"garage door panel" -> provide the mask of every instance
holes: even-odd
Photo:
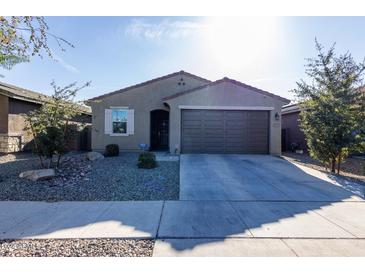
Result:
[[[246,113],[242,111],[237,111],[231,110],[233,111],[226,111],[225,116],[227,120],[232,120],[230,119],[237,120],[244,119],[246,115]]]
[[[223,145],[223,147],[225,143],[225,139],[223,138],[207,138],[204,140],[204,144],[209,145]]]
[[[268,153],[269,125],[269,111],[244,111],[222,110],[182,110],[182,153],[255,153],[264,154]]]
[[[204,139],[200,137],[185,137],[183,140],[185,144],[203,143],[204,141]]]
[[[226,129],[242,129],[246,127],[247,127],[247,123],[243,120],[227,120],[226,119],[225,124]]]
[[[214,111],[216,110],[210,110],[208,111],[203,111],[203,115],[201,115],[205,118],[203,119],[218,119],[223,118],[224,114],[224,112],[218,110]]]
[[[202,134],[198,132],[192,132],[187,134],[182,138],[202,138]]]
[[[255,129],[253,130],[251,129],[247,130],[251,133],[249,134],[255,138],[258,136],[268,136],[267,131],[266,131],[263,129]]]
[[[242,138],[235,137],[237,138],[229,137],[231,138],[226,138],[225,141],[227,146],[232,145],[237,145],[237,144],[241,146],[243,146],[244,145],[242,141]]]
[[[219,136],[224,137],[225,134],[224,129],[220,128],[216,129],[206,129],[200,133],[202,134],[202,135],[206,137],[211,137],[213,138]]]
[[[220,144],[224,145],[225,143],[225,138],[223,137],[212,137],[208,138],[204,138],[204,141],[202,141],[206,144],[210,144],[214,145],[215,144],[220,145]]]
[[[201,132],[201,133],[203,136],[204,137],[214,138],[220,136],[220,137],[224,137],[225,133],[224,130],[220,129],[216,128],[218,129],[206,129]]]
[[[194,128],[198,128],[201,127],[202,123],[202,121],[198,120],[184,120],[183,125],[183,126],[188,128],[190,127]]]
[[[252,145],[259,144],[257,145],[262,145],[262,143],[266,141],[267,137],[268,136],[255,136],[255,138],[251,137],[248,138],[249,144]]]
[[[208,129],[211,128],[218,128],[220,129],[224,127],[224,121],[222,120],[204,120],[204,124],[203,122],[204,128]]]
[[[185,128],[185,136],[200,136],[202,134],[202,130],[198,129],[199,128],[194,128],[188,127],[190,128]]]
[[[222,129],[224,133],[225,131],[226,135],[235,135],[244,134],[245,132],[245,128],[240,128],[242,127],[237,128],[233,128],[234,127],[230,128],[226,128],[224,132],[224,129]]]
[[[203,110],[190,110],[192,111],[184,112],[183,111],[182,116],[187,119],[192,118],[194,118],[203,114]]]

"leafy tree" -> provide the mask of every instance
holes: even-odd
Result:
[[[42,52],[45,52],[49,57],[53,58],[52,52],[49,46],[49,38],[54,39],[63,52],[65,45],[74,47],[70,42],[49,32],[49,28],[44,18],[35,16],[16,16],[8,17],[0,16],[0,67],[6,69],[10,69],[15,65],[19,63],[29,61],[30,57],[37,55],[42,58]]]
[[[80,87],[76,87],[76,82],[62,88],[58,87],[53,81],[51,84],[54,90],[54,94],[50,99],[40,98],[43,103],[42,107],[25,115],[26,126],[24,130],[28,130],[33,134],[35,152],[39,155],[42,167],[45,167],[45,163],[44,158],[50,158],[49,167],[52,163],[52,159],[55,154],[58,155],[57,168],[59,165],[61,157],[66,151],[66,144],[72,137],[73,133],[71,129],[70,123],[73,118],[81,113],[81,106],[74,102],[75,95],[82,88],[89,86],[90,82]],[[16,64],[29,61],[31,56],[38,56],[42,58],[44,52],[48,57],[53,58],[52,52],[49,46],[49,38],[53,39],[64,52],[64,45],[74,47],[70,42],[49,32],[49,28],[44,17],[30,16],[16,16],[8,17],[0,16],[0,67],[7,69],[12,69]]]
[[[76,87],[76,83],[73,83],[65,87],[58,87],[53,81],[51,84],[54,90],[52,97],[48,99],[39,98],[45,102],[41,107],[24,115],[26,123],[25,130],[29,130],[33,136],[34,144],[34,150],[39,156],[42,167],[46,167],[44,159],[50,159],[49,166],[50,167],[52,163],[52,159],[54,155],[58,155],[57,168],[59,165],[61,157],[66,151],[66,145],[68,140],[72,137],[71,124],[72,119],[81,114],[82,110],[82,107],[74,101],[77,92],[83,88],[90,85],[90,81],[80,87]]]
[[[350,53],[346,53],[336,57],[334,44],[327,52],[316,40],[316,48],[318,53],[316,58],[307,59],[306,73],[310,80],[307,82],[303,81],[297,82],[297,88],[293,90],[299,100],[301,108],[300,121],[300,126],[305,135],[308,144],[310,155],[314,158],[331,167],[331,171],[335,172],[337,163],[337,173],[340,173],[341,163],[350,153],[365,149],[365,92],[362,88],[365,66],[365,62],[360,63],[356,63]]]

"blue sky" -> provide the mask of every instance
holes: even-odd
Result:
[[[180,17],[46,17],[51,32],[66,39],[74,44],[76,48],[67,48],[66,53],[59,50],[55,44],[51,42],[57,62],[46,57],[42,59],[35,57],[28,63],[18,65],[9,71],[0,69],[0,73],[5,76],[1,81],[48,94],[52,92],[50,84],[53,78],[58,85],[65,85],[76,81],[81,84],[87,81],[92,81],[91,86],[79,92],[78,99],[86,99],[180,70],[184,70],[211,80],[216,80],[226,76],[291,99],[294,95],[287,91],[295,87],[295,82],[304,76],[304,59],[315,55],[314,42],[315,36],[326,48],[336,41],[337,53],[343,53],[349,50],[358,62],[362,61],[365,55],[365,38],[363,34],[365,23],[365,17]]]

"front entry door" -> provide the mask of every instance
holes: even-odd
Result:
[[[156,110],[151,112],[151,149],[154,150],[167,150],[169,141],[168,135],[169,131],[169,112],[164,110]]]

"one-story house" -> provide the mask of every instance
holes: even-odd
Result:
[[[171,153],[239,153],[281,154],[281,108],[291,101],[274,94],[225,77],[214,82],[184,71],[180,71],[90,99],[85,103],[92,107],[92,151],[104,151],[106,144],[118,144],[121,151],[139,151],[141,144],[145,144],[152,150],[165,150]]]
[[[304,133],[301,130],[299,126],[299,120],[300,108],[299,104],[292,104],[290,105],[283,106],[282,111],[282,151],[290,151],[295,147],[298,149],[303,150],[303,152],[308,152],[308,148]]]
[[[32,140],[31,133],[24,130],[25,124],[23,115],[33,110],[40,108],[50,97],[37,92],[32,91],[5,83],[0,82],[0,153],[6,153],[15,152],[30,149],[29,145]],[[68,149],[73,150],[86,150],[91,149],[91,136],[90,132],[91,124],[91,111],[89,107],[81,107],[82,114],[77,117],[73,120],[73,125],[77,133],[68,145]]]

